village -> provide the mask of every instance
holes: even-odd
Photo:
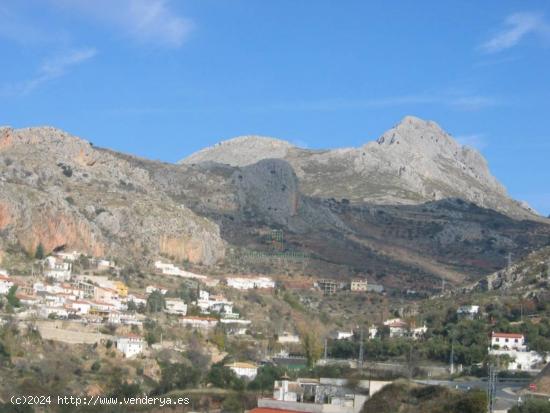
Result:
[[[54,253],[34,263],[32,276],[17,276],[0,269],[0,298],[7,301],[2,310],[1,323],[16,322],[24,329],[35,325],[43,340],[52,340],[74,345],[80,344],[113,346],[123,359],[145,359],[157,356],[159,350],[186,351],[187,345],[183,332],[194,332],[207,338],[205,349],[214,365],[220,363],[242,381],[252,383],[268,365],[291,374],[272,377],[273,397],[258,397],[257,413],[270,409],[310,412],[357,413],[369,398],[400,376],[448,379],[476,367],[465,365],[452,352],[448,361],[413,363],[413,348],[419,349],[432,333],[427,322],[419,319],[417,304],[393,312],[394,316],[384,317],[377,322],[345,329],[333,328],[322,337],[313,337],[321,346],[316,353],[311,348],[312,335],[293,327],[273,331],[266,337],[263,332],[270,328],[259,320],[253,321],[239,310],[241,304],[228,299],[226,295],[247,293],[278,297],[286,289],[276,280],[264,275],[214,277],[187,271],[165,260],[156,260],[151,271],[155,281],[140,288],[130,288],[117,276],[120,270],[112,260],[88,257],[75,251]],[[498,361],[501,371],[537,374],[547,362],[547,353],[531,350],[523,334],[506,331],[493,331],[487,339],[487,354]],[[367,279],[354,279],[348,283],[335,280],[323,279],[304,285],[286,283],[287,287],[297,287],[299,291],[312,291],[326,299],[340,295],[344,297],[358,297],[363,294],[385,295],[384,286],[368,284]],[[346,376],[309,378],[300,376],[300,372],[315,366],[322,368],[351,368],[359,372],[369,368],[371,379],[351,383]],[[380,340],[400,346],[406,345],[410,354],[383,362],[377,361],[369,342],[375,346]],[[462,305],[455,308],[453,316],[457,322],[482,322],[488,318],[479,305]],[[214,345],[220,334],[237,342],[242,340],[257,349],[236,357],[219,346]],[[161,323],[173,333],[154,337],[149,327]],[[86,263],[85,271],[74,271],[81,268],[83,259]],[[178,283],[186,289],[172,290]],[[265,339],[271,344],[264,348]]]

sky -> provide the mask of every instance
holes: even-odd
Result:
[[[51,125],[86,139],[99,146],[173,163],[204,147],[239,135],[254,134],[276,137],[310,149],[358,146],[375,139],[408,114],[435,121],[462,143],[478,148],[488,160],[491,170],[514,198],[526,201],[544,215],[550,215],[550,3],[546,0],[446,0],[399,1],[385,2],[355,0],[123,0],[0,0],[0,125],[19,127]]]

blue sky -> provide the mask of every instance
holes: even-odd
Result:
[[[408,114],[434,120],[462,142],[477,147],[488,159],[492,171],[515,198],[526,200],[543,214],[550,215],[550,74],[550,3],[546,1],[469,0],[380,2],[359,0],[340,2],[329,0],[38,0],[0,0],[0,124],[18,126],[52,125],[85,138],[97,145],[172,163],[205,146],[242,134],[258,134],[277,137],[310,148],[357,146],[374,139]]]

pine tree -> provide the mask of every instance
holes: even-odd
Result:
[[[36,249],[35,254],[35,258],[38,259],[44,259],[45,255],[44,247],[42,243],[39,243]]]

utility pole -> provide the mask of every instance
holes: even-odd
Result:
[[[489,369],[488,386],[487,390],[488,402],[488,413],[494,413],[495,405],[496,391],[497,369],[494,364],[490,364]]]
[[[520,305],[520,321],[523,322],[523,310],[524,306],[523,305],[523,300]]]
[[[327,338],[325,338],[324,343],[324,358],[326,362],[327,358],[328,352],[327,349],[327,340],[328,342]]]
[[[360,334],[360,339],[359,358],[359,366],[358,366],[361,373],[362,373],[363,368],[364,354],[364,335],[363,330],[361,327]]]
[[[450,374],[453,375],[454,373],[454,344],[455,340],[454,339],[454,334],[453,336],[451,345],[450,364]]]
[[[412,341],[410,341],[409,344],[409,361],[408,359],[409,364],[408,368],[409,380],[412,380],[412,378],[414,374],[414,369],[412,357],[413,357],[413,353],[412,348],[413,348]]]

